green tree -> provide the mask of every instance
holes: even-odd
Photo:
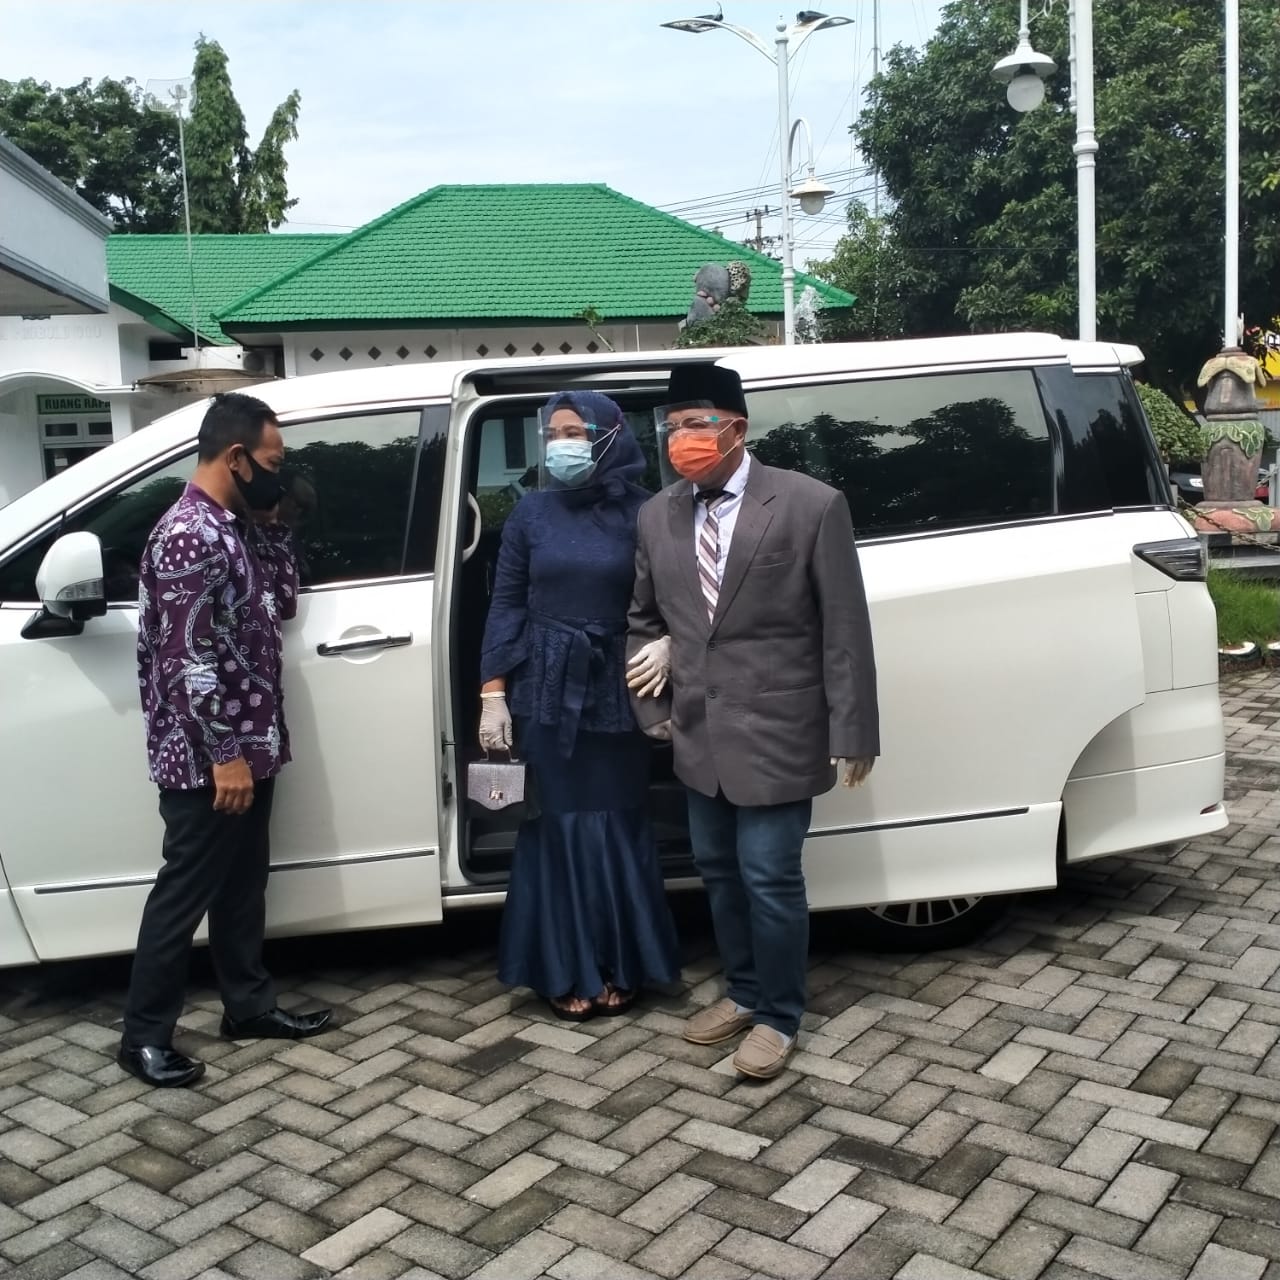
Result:
[[[906,311],[902,295],[902,283],[905,273],[904,256],[885,219],[874,217],[861,202],[853,202],[847,210],[848,232],[837,244],[831,258],[808,263],[808,269],[812,274],[854,295],[858,304],[846,315],[836,316],[823,312],[822,327],[824,340],[855,340],[902,337],[906,331]]]
[[[181,228],[181,184],[176,123],[170,115],[146,104],[139,86],[133,80],[104,79],[93,85],[88,79],[62,90],[29,78],[14,82],[0,80],[0,132],[101,212],[111,217],[121,232],[171,232]]]
[[[1070,334],[1076,325],[1074,118],[1068,104],[1066,5],[1060,0],[1032,24],[1033,43],[1060,62],[1043,106],[1023,116],[1011,110],[990,71],[1012,43],[1017,25],[1017,0],[952,0],[934,37],[921,52],[900,46],[891,51],[854,128],[869,162],[878,168],[894,203],[886,220],[902,264],[900,290],[908,333],[1047,328]],[[1138,343],[1148,356],[1152,381],[1173,388],[1190,383],[1202,360],[1218,347],[1222,292],[1223,36],[1221,6],[1196,0],[1111,0],[1095,9],[1099,333]],[[1247,317],[1272,315],[1280,256],[1280,195],[1269,185],[1280,151],[1280,13],[1273,0],[1241,0],[1241,303]]]
[[[295,89],[275,110],[256,151],[248,147],[244,115],[232,89],[226,54],[219,44],[202,35],[197,39],[194,69],[194,105],[186,133],[192,232],[265,232],[280,225],[297,200],[288,200],[284,144],[296,139],[300,96]]]
[[[106,79],[93,83],[87,79],[65,89],[32,80],[0,81],[0,132],[113,221],[120,232],[178,232],[184,227],[177,119],[149,103],[135,81]],[[185,131],[193,232],[263,232],[281,225],[295,201],[288,198],[285,146],[296,138],[300,99],[295,89],[275,111],[256,150],[249,150],[243,114],[231,88],[225,53],[215,41],[198,38],[194,71],[196,103]]]

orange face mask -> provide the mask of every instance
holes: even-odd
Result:
[[[675,470],[683,477],[695,483],[700,483],[712,474],[724,461],[725,456],[720,449],[719,439],[732,423],[713,435],[703,432],[684,431],[673,435],[668,444],[668,457]]]

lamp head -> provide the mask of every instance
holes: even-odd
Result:
[[[814,215],[821,212],[828,198],[835,194],[834,189],[817,179],[811,167],[805,181],[794,187],[790,193],[791,197],[799,202],[800,208],[805,214]]]
[[[841,16],[830,16],[814,10],[806,10],[798,12],[795,19],[796,28],[811,28],[815,31],[853,24],[853,19]]]
[[[1023,32],[1013,53],[1000,60],[993,69],[993,75],[999,82],[1007,84],[1007,98],[1011,106],[1020,112],[1027,112],[1041,103],[1045,96],[1044,81],[1056,71],[1056,64],[1053,59],[1034,50],[1031,45],[1027,33]]]
[[[699,34],[716,29],[720,25],[717,21],[699,17],[679,19],[659,24],[661,27],[693,34]]]

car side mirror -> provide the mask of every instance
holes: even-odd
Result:
[[[107,608],[102,547],[98,536],[88,532],[76,532],[58,538],[46,554],[36,575],[36,589],[43,607],[27,621],[22,630],[24,638],[46,638],[80,634],[86,620],[105,615]]]

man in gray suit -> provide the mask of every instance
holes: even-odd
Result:
[[[746,452],[747,406],[738,374],[716,364],[677,366],[659,425],[672,467],[684,477],[648,502],[640,512],[635,590],[629,617],[629,675],[638,719],[647,733],[673,742],[676,773],[688,789],[690,833],[696,866],[706,886],[727,982],[727,997],[688,1020],[684,1037],[695,1044],[717,1044],[752,1026],[733,1061],[740,1074],[767,1079],[780,1073],[794,1044],[804,1006],[809,917],[800,855],[816,796],[840,781],[850,787],[864,782],[879,751],[877,696],[871,630],[849,509],[844,495],[805,475],[763,466]]]

